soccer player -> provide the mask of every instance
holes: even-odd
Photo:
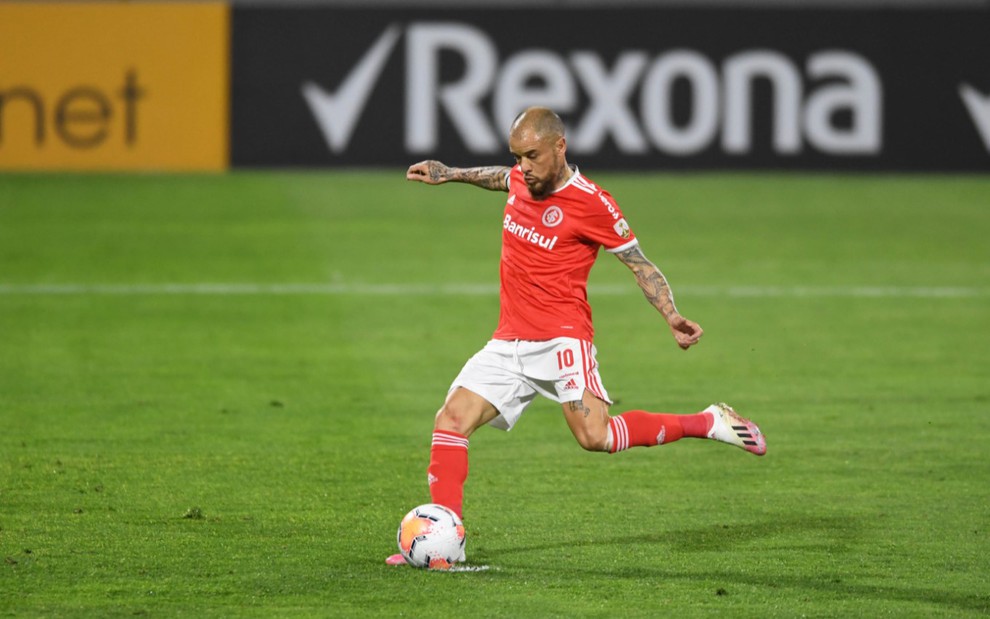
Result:
[[[686,350],[700,342],[702,327],[678,313],[667,279],[642,251],[636,237],[612,196],[567,163],[563,122],[552,110],[533,106],[517,116],[509,131],[509,148],[517,163],[512,167],[453,168],[435,160],[412,164],[405,177],[430,185],[457,181],[508,194],[504,209],[500,274],[500,319],[491,341],[468,361],[454,381],[436,417],[427,475],[432,501],[447,506],[462,517],[463,489],[468,473],[469,436],[483,424],[509,431],[538,394],[560,403],[567,423],[581,448],[613,454],[633,447],[669,444],[685,437],[717,440],[759,455],[766,453],[766,441],[757,425],[742,417],[726,404],[713,404],[699,413],[683,415],[632,410],[613,417],[609,413],[610,400],[599,375],[587,289],[588,274],[602,246],[630,269],[645,296],[665,320],[678,345]],[[402,564],[401,554],[387,558],[389,564]]]

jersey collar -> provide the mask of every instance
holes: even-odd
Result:
[[[554,190],[551,195],[559,192],[563,190],[569,186],[574,183],[579,174],[579,170],[577,166],[569,163],[568,166],[571,169],[572,173],[570,177],[566,183],[559,188]]]

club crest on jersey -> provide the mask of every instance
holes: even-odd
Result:
[[[560,224],[564,217],[563,211],[560,207],[552,205],[545,210],[542,216],[542,223],[547,227],[554,227]]]
[[[628,239],[631,235],[630,229],[625,219],[621,218],[615,223],[613,227],[617,235],[624,239]]]

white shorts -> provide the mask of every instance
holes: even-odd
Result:
[[[450,387],[450,392],[459,387],[463,387],[481,396],[495,406],[500,414],[489,423],[494,428],[510,431],[523,412],[538,394],[560,403],[582,400],[585,389],[611,405],[599,373],[595,347],[589,342],[573,338],[560,337],[545,341],[520,341],[490,340],[484,348],[469,359]]]

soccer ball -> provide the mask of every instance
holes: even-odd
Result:
[[[408,564],[415,567],[434,569],[448,569],[459,560],[463,552],[466,539],[465,530],[461,519],[451,510],[439,504],[425,504],[412,509],[402,520],[397,531],[397,540],[400,552]]]

